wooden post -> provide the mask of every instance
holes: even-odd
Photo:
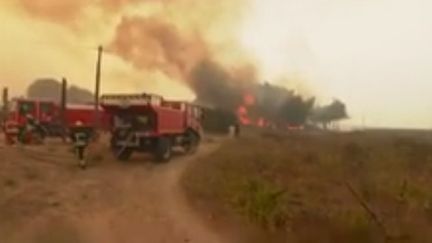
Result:
[[[100,90],[101,70],[101,64],[102,60],[103,48],[104,47],[100,46],[98,48],[98,53],[96,67],[96,74],[94,100],[94,125],[97,131],[100,127],[100,123],[99,104]]]
[[[8,94],[8,88],[6,87],[3,88],[2,99],[2,114],[1,121],[2,123],[6,121],[6,117],[7,117],[9,101]]]
[[[5,87],[3,89],[2,97],[2,101],[3,107],[6,107],[8,104],[8,89],[9,88]]]
[[[62,138],[65,143],[67,135],[66,133],[67,129],[66,113],[67,95],[67,80],[66,78],[62,78],[61,91],[60,110],[60,120],[62,131]]]

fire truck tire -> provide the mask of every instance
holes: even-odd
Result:
[[[155,154],[156,160],[159,162],[167,162],[171,159],[172,155],[172,145],[170,139],[167,137],[162,137],[158,139],[156,143]]]
[[[193,154],[196,152],[200,142],[200,138],[199,137],[196,133],[192,131],[188,131],[186,135],[187,139],[186,143],[184,146],[184,151],[188,154]]]

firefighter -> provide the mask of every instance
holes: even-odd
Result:
[[[26,122],[20,133],[20,139],[21,143],[34,143],[32,142],[42,143],[44,138],[46,134],[45,130],[40,124],[38,120],[34,118],[31,114],[27,114],[26,117]]]
[[[27,114],[24,126],[20,127],[19,131],[18,140],[21,144],[25,144],[33,142],[32,141],[32,134],[35,129],[36,122],[35,121],[35,120],[31,114]]]
[[[90,134],[86,131],[81,121],[77,121],[75,124],[74,128],[72,128],[72,136],[76,153],[79,160],[79,166],[84,170],[87,166],[87,162],[85,158],[85,151],[88,146],[90,138]]]

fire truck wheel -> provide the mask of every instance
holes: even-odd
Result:
[[[157,140],[155,154],[156,160],[159,162],[167,162],[171,159],[172,153],[172,147],[170,139],[166,137],[162,137]]]
[[[187,138],[187,140],[184,146],[184,151],[188,154],[192,154],[196,152],[199,145],[199,140],[200,140],[198,135],[194,132],[190,132],[192,131],[188,132],[186,136]]]

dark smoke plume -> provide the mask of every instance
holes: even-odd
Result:
[[[48,21],[74,29],[75,25],[86,25],[85,18],[91,11],[101,12],[103,16],[119,18],[119,23],[115,26],[113,38],[106,47],[107,51],[119,57],[139,70],[154,71],[162,72],[171,79],[184,83],[194,91],[198,102],[225,111],[234,112],[242,105],[244,96],[250,94],[256,98],[256,104],[249,108],[249,115],[255,118],[264,118],[273,122],[299,124],[304,123],[314,102],[303,98],[292,91],[268,84],[259,84],[256,68],[246,60],[229,66],[219,61],[218,55],[221,48],[215,48],[214,43],[209,42],[207,27],[219,21],[224,23],[227,13],[238,15],[238,9],[245,9],[246,3],[242,0],[220,0],[217,5],[214,0],[202,0],[198,1],[188,0],[13,0],[32,17]],[[59,83],[55,81],[40,80],[29,86],[29,96],[59,99]],[[162,11],[144,16],[128,16],[121,10],[139,3],[156,3],[163,3]],[[69,88],[69,100],[75,102],[85,102],[93,100],[91,92],[73,88]],[[234,48],[236,43],[222,43]],[[182,17],[173,17],[170,11]],[[143,82],[152,82],[144,78]]]
[[[234,72],[232,73],[228,72],[224,67],[213,61],[209,60],[204,60],[193,68],[189,76],[190,78],[189,84],[196,93],[198,103],[206,104],[227,110],[233,111],[242,103],[243,95],[246,91],[252,85],[255,80],[253,72],[249,73]]]
[[[110,50],[128,62],[132,63],[137,68],[143,70],[158,70],[164,72],[167,76],[185,83],[195,92],[197,103],[223,110],[233,112],[242,104],[244,95],[249,94],[257,98],[257,104],[249,109],[250,114],[254,117],[262,117],[275,122],[281,123],[304,124],[314,101],[303,99],[299,96],[294,95],[294,92],[286,89],[268,84],[263,85],[258,83],[255,66],[245,63],[241,63],[237,66],[228,68],[215,60],[214,54],[199,35],[184,35],[174,24],[162,21],[156,18],[130,17],[125,17],[117,27],[115,40],[110,44]]]
[[[265,83],[266,84],[256,84],[252,95],[256,96],[256,105],[249,109],[249,111],[254,118],[264,118],[269,121],[270,121],[276,125],[282,125],[286,124],[295,125],[301,125],[305,123],[310,113],[315,101],[314,98],[307,99],[286,88]]]

